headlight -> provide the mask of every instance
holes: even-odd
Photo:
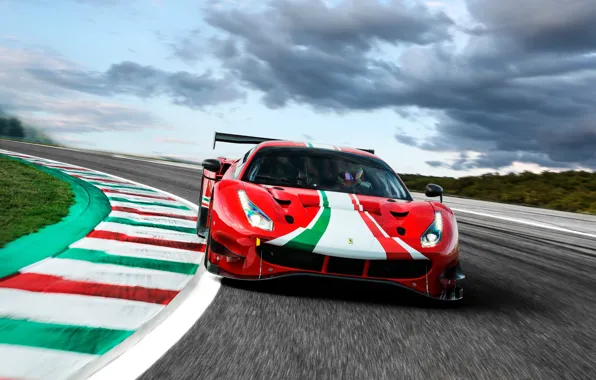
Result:
[[[250,224],[255,227],[265,230],[271,231],[273,228],[273,224],[272,220],[253,203],[248,197],[244,190],[239,190],[238,192],[239,198],[245,214]]]
[[[425,231],[421,237],[421,243],[422,247],[427,248],[433,247],[440,243],[442,238],[443,226],[443,221],[441,212],[437,211],[435,213],[435,218],[433,222],[426,231]]]

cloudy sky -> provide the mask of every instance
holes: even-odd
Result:
[[[385,0],[59,0],[0,0],[0,107],[51,133],[54,137],[73,146],[143,154],[160,154],[201,159],[214,154],[241,154],[249,147],[224,144],[212,152],[213,131],[218,131],[373,148],[399,172],[457,176],[494,171],[583,168],[596,170],[596,0]]]

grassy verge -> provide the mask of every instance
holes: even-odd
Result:
[[[482,200],[546,208],[555,210],[596,214],[596,173],[581,171],[569,171],[559,173],[545,172],[538,174],[527,172],[516,174],[499,175],[493,174],[457,178],[447,177],[432,177],[420,175],[404,174],[399,174],[410,190],[423,192],[427,183],[436,183],[443,187],[446,195],[453,195]]]
[[[0,202],[2,206],[0,210],[0,249],[8,243],[20,237],[37,231],[45,226],[59,222],[62,218],[68,215],[69,209],[74,202],[74,196],[68,183],[59,180],[52,176],[25,164],[0,155]]]

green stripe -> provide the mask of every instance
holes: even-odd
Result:
[[[144,202],[142,201],[133,200],[116,196],[108,196],[109,199],[113,201],[124,202],[142,205],[157,206],[166,207],[183,210],[192,210],[188,207],[183,205],[174,205],[157,201]]]
[[[116,189],[131,189],[140,190],[152,193],[157,193],[157,191],[150,189],[135,186],[117,185],[109,183],[105,183],[92,180],[85,180],[92,184],[100,186],[108,187]]]
[[[319,191],[323,199],[323,210],[320,216],[311,229],[306,229],[296,237],[283,245],[290,248],[312,252],[325,232],[329,224],[331,211],[326,193],[323,191]]]
[[[129,219],[117,217],[109,217],[103,221],[107,222],[111,222],[129,225],[133,226],[146,227],[150,227],[170,230],[180,232],[195,234],[196,232],[196,228],[186,227],[171,225],[153,223],[141,222]]]
[[[17,319],[0,318],[0,343],[61,350],[82,353],[100,355],[104,354],[130,336],[135,331],[123,330],[114,330],[110,329],[37,322],[27,320]]]
[[[307,147],[312,148],[313,147],[312,143],[307,142],[306,145]]]
[[[184,274],[194,274],[198,268],[198,264],[177,262],[146,258],[141,258],[109,254],[98,250],[91,250],[76,248],[71,248],[58,257],[64,258],[92,262],[92,263],[111,264],[137,268],[144,268]]]

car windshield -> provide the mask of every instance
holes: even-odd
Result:
[[[344,152],[310,148],[268,147],[258,151],[251,161],[244,175],[242,180],[258,184],[304,188],[350,193],[381,197],[412,200],[410,195],[389,166],[380,160],[362,155]]]

